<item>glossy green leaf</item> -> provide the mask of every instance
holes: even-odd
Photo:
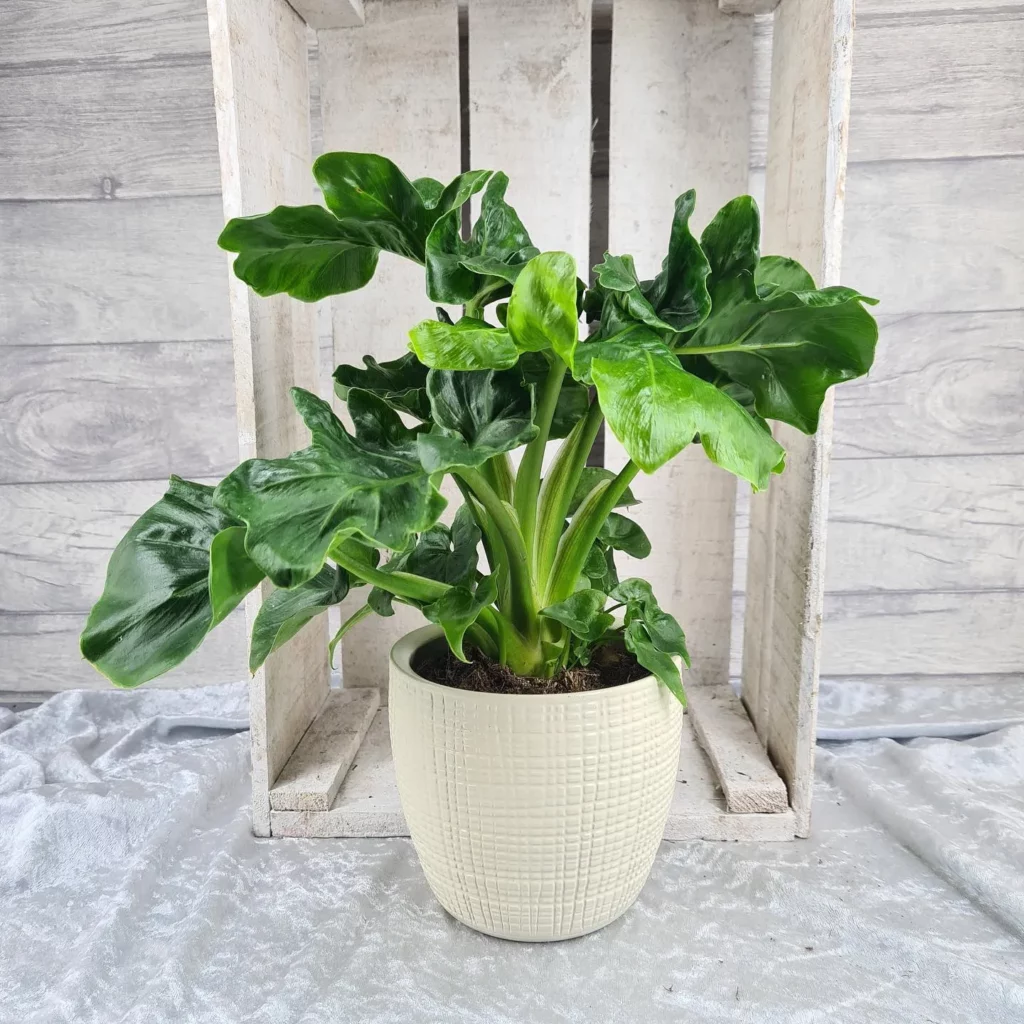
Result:
[[[431,209],[435,207],[444,190],[443,183],[430,177],[422,177],[413,180],[412,184],[418,193],[424,205],[427,209]]]
[[[213,624],[209,585],[211,545],[218,534],[240,522],[213,505],[213,488],[171,477],[166,494],[137,520],[116,547],[109,562],[103,594],[90,613],[80,641],[82,655],[113,682],[122,687],[135,687],[175,667],[197,648]]]
[[[394,595],[388,591],[379,587],[373,587],[369,592],[367,599],[367,603],[373,612],[382,617],[390,617],[394,615],[393,600],[394,602]]]
[[[545,252],[531,259],[516,280],[509,302],[507,317],[508,328],[518,348],[523,351],[542,351],[549,348],[571,367],[578,336],[578,315],[576,305],[576,264],[572,256],[563,252]]]
[[[491,605],[497,598],[497,587],[493,575],[481,578],[474,591],[464,585],[454,586],[436,601],[424,607],[423,612],[427,619],[440,625],[452,651],[459,660],[467,661],[463,646],[465,634],[476,621],[483,609]]]
[[[515,365],[519,352],[508,331],[469,317],[463,317],[454,325],[432,320],[424,320],[409,332],[410,347],[422,363],[431,368],[442,370],[470,370],[507,369]]]
[[[646,669],[668,688],[684,707],[687,705],[679,668],[671,655],[660,650],[654,643],[641,621],[634,621],[625,627],[623,634],[625,646],[636,658],[640,665]]]
[[[614,615],[603,610],[607,599],[605,593],[595,589],[579,589],[565,600],[543,609],[540,614],[561,623],[575,636],[589,642],[594,642],[601,638],[609,627],[614,623]]]
[[[435,203],[430,206],[434,219],[454,211],[461,212],[461,208],[474,195],[482,190],[492,175],[492,171],[482,170],[464,172],[452,180],[443,190]]]
[[[377,264],[378,250],[353,239],[335,217],[321,206],[312,205],[300,207],[279,206],[267,214],[231,219],[217,240],[222,249],[239,254],[234,263],[234,273],[262,297],[284,292],[299,300],[310,302],[361,288],[372,278]]]
[[[384,572],[403,572],[452,585],[471,583],[475,577],[478,563],[481,532],[468,505],[463,505],[458,510],[450,527],[443,523],[438,523],[422,533],[411,549],[397,556],[380,568]]]
[[[340,364],[334,372],[335,391],[341,399],[347,400],[350,390],[354,388],[370,392],[375,395],[391,408],[401,412],[406,412],[421,420],[429,420],[430,408],[426,390],[428,368],[421,363],[411,351],[397,359],[380,363],[368,355],[363,357],[364,367]]]
[[[353,389],[348,395],[348,408],[356,430],[351,436],[327,404],[308,392],[295,388],[291,395],[313,437],[311,447],[279,460],[249,460],[218,485],[216,503],[248,526],[246,546],[249,554],[278,586],[293,587],[309,579],[319,571],[334,537],[356,533],[377,546],[404,551],[413,537],[435,523],[447,503],[419,461],[416,432],[404,426],[397,414],[371,393]]]
[[[444,471],[456,466],[477,467],[499,454],[520,446],[535,437],[533,389],[523,385],[522,375],[516,370],[451,371],[433,369],[428,375],[427,388],[432,414],[433,426],[430,432],[420,434],[418,440],[421,462],[428,472]]]
[[[648,557],[651,551],[651,544],[645,532],[636,522],[618,513],[612,512],[600,528],[599,537],[609,548],[622,551],[630,556],[641,559]]]
[[[614,480],[616,474],[610,470],[599,467],[585,467],[582,472],[578,483],[569,505],[568,514],[571,515],[575,513],[583,501],[601,482]],[[615,507],[620,507],[634,505],[638,503],[631,490],[627,487]]]
[[[591,373],[608,425],[632,459],[643,471],[651,473],[670,460],[699,434],[706,453],[717,464],[750,482],[756,491],[766,487],[771,473],[783,471],[784,450],[741,406],[711,384],[685,371],[671,352],[653,333],[634,332],[626,344],[604,343],[593,346],[599,353],[592,358]]]
[[[655,329],[674,331],[675,327],[658,316],[652,304],[643,293],[635,268],[632,255],[614,256],[605,252],[604,261],[594,268],[597,282],[606,300],[617,303],[629,318],[642,322]],[[602,320],[607,321],[610,312],[602,312]]]
[[[392,161],[378,155],[347,152],[324,153],[313,163],[313,174],[323,193],[327,207],[338,220],[346,237],[354,243],[386,250],[423,264],[426,238],[434,219],[417,189]]]
[[[813,277],[795,260],[780,256],[762,256],[754,271],[754,282],[758,295],[762,298],[767,298],[778,291],[789,292],[814,291],[815,287]]]
[[[245,550],[245,528],[241,526],[229,526],[214,537],[210,547],[209,589],[212,614],[211,627],[223,621],[265,577],[265,573],[249,557]]]
[[[671,325],[675,331],[687,331],[697,326],[707,316],[711,303],[706,281],[710,269],[708,260],[689,228],[689,221],[695,207],[696,193],[692,189],[678,197],[676,201],[668,251],[659,274],[643,291],[660,319]]]
[[[294,589],[275,589],[262,603],[253,625],[249,658],[249,670],[254,673],[272,652],[285,644],[309,622],[328,608],[343,601],[349,590],[349,578],[343,569],[327,565],[314,576]]]
[[[716,215],[701,234],[701,247],[707,257],[710,269],[708,287],[715,302],[718,303],[717,287],[721,282],[730,280],[741,274],[753,275],[759,260],[760,230],[760,215],[755,201],[749,196],[740,196],[727,203]]]

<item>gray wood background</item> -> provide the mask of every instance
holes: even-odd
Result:
[[[0,10],[0,458],[0,691],[31,693],[106,684],[77,654],[77,633],[99,590],[108,553],[130,522],[161,494],[168,473],[213,481],[233,465],[236,457],[225,259],[214,244],[222,221],[205,2],[197,0],[5,0]],[[881,300],[882,343],[871,380],[841,389],[836,416],[823,677],[967,684],[1019,677],[1024,667],[1024,123],[1024,4],[978,0],[859,0],[843,278]],[[166,686],[230,681],[245,676],[244,626],[236,614]],[[769,31],[761,21],[752,131],[752,192],[760,188]],[[595,215],[600,220],[602,158],[595,154]],[[594,52],[597,68],[608,37],[599,30]]]

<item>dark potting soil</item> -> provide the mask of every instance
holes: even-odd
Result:
[[[579,666],[562,671],[552,679],[521,676],[502,665],[489,660],[477,650],[467,646],[466,654],[471,659],[469,663],[458,660],[442,640],[427,645],[414,656],[411,667],[420,675],[429,681],[470,691],[516,694],[558,694],[597,690],[627,683],[644,677],[650,673],[637,663],[633,655],[623,649],[609,646],[596,650],[589,666]]]

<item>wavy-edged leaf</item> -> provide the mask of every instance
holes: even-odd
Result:
[[[249,557],[245,550],[245,528],[241,526],[230,526],[216,534],[210,546],[209,589],[212,615],[211,628],[224,620],[265,577],[265,573]]]
[[[782,291],[797,292],[815,290],[815,285],[812,277],[800,263],[793,259],[781,256],[762,256],[754,271],[754,281],[757,293],[762,298],[767,298],[776,292]]]
[[[678,197],[675,206],[668,251],[658,275],[643,291],[661,320],[669,324],[677,332],[691,330],[704,320],[712,306],[706,281],[710,269],[707,257],[690,231],[689,221],[695,207],[696,193],[692,189]]]
[[[179,664],[198,647],[211,627],[213,616],[209,590],[210,548],[217,534],[241,523],[213,504],[214,488],[172,477],[165,495],[136,521],[116,547],[109,562],[103,594],[91,610],[80,640],[82,655],[117,686],[133,687],[156,677]]]
[[[507,317],[508,329],[519,350],[536,352],[550,349],[571,367],[578,337],[577,286],[576,263],[572,256],[563,252],[544,252],[531,259],[516,280],[509,302]]]
[[[624,343],[601,343],[580,348],[593,348],[590,372],[609,426],[634,462],[649,474],[670,460],[699,434],[706,453],[717,464],[750,482],[756,491],[766,487],[771,473],[783,471],[784,450],[739,404],[711,384],[683,370],[674,354],[652,333],[641,327]]]
[[[312,436],[312,446],[279,460],[248,460],[221,482],[216,493],[216,504],[247,524],[246,550],[277,586],[293,587],[311,578],[320,570],[333,538],[354,533],[381,547],[404,551],[414,536],[434,524],[447,503],[419,461],[416,431],[406,427],[395,412],[371,393],[354,389],[349,392],[348,409],[356,428],[351,436],[326,402],[297,387],[291,395]]]
[[[347,596],[349,589],[349,577],[341,567],[325,565],[315,576],[293,589],[275,589],[262,603],[253,624],[249,658],[249,670],[254,673],[263,663],[269,655],[289,641],[310,621],[329,607],[339,603]]]
[[[313,164],[313,174],[323,193],[327,207],[339,222],[346,237],[354,243],[386,250],[423,264],[426,238],[434,219],[418,190],[392,161],[380,155],[349,152],[332,152],[321,155]]]
[[[231,219],[217,240],[221,248],[238,254],[233,266],[235,275],[262,296],[284,293],[302,301],[312,302],[361,288],[372,278],[377,264],[378,250],[352,239],[335,217],[320,205],[298,207],[278,206],[268,214]]]
[[[513,450],[535,437],[533,388],[524,386],[522,375],[516,370],[451,371],[434,369],[428,374],[427,387],[433,422],[431,432],[419,434],[418,442],[421,461],[428,472],[444,471],[456,466],[478,467],[496,455]]]
[[[639,559],[647,558],[651,552],[651,545],[648,537],[638,523],[618,513],[611,512],[601,527],[598,536],[609,548],[622,551],[626,554]]]
[[[591,643],[599,640],[614,622],[614,615],[603,610],[607,599],[604,592],[594,589],[588,588],[578,590],[565,600],[543,609],[539,614],[563,624],[574,636]]]
[[[409,332],[410,348],[424,365],[438,370],[472,370],[507,369],[514,366],[520,354],[508,330],[493,327],[483,321],[463,316],[456,324],[450,324],[433,320],[424,320]]]
[[[406,412],[421,420],[428,420],[430,416],[430,407],[426,391],[426,383],[428,368],[421,363],[411,351],[397,359],[379,363],[370,355],[363,356],[364,367],[341,364],[334,370],[335,393],[343,400],[347,400],[350,390],[354,388],[370,392],[375,395],[391,408],[401,412]]]
[[[460,661],[468,661],[463,650],[463,643],[466,632],[475,623],[483,609],[493,604],[497,597],[497,584],[492,574],[481,578],[474,591],[464,585],[454,586],[436,601],[423,608],[423,613],[427,619],[440,625],[452,651]]]
[[[633,257],[629,255],[614,256],[606,252],[602,263],[596,266],[594,270],[599,289],[594,290],[592,294],[604,296],[604,301],[616,302],[627,316],[658,330],[675,331],[675,327],[658,316],[652,304],[643,293],[635,268]],[[602,320],[607,321],[610,312],[602,312]]]
[[[708,287],[714,301],[718,303],[717,286],[742,274],[753,275],[759,261],[760,229],[760,217],[758,207],[751,196],[738,196],[721,208],[702,233],[700,243],[709,263],[710,271]]]

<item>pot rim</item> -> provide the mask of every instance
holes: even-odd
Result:
[[[390,653],[390,664],[405,675],[415,680],[418,685],[448,695],[457,694],[460,699],[481,700],[543,701],[550,704],[567,703],[590,699],[601,699],[626,692],[633,688],[649,687],[652,682],[660,687],[660,683],[652,673],[636,680],[595,690],[587,690],[569,693],[535,694],[518,694],[468,690],[436,683],[423,677],[411,667],[411,659],[428,642],[443,637],[443,630],[433,623],[416,629],[402,636],[393,646]]]

